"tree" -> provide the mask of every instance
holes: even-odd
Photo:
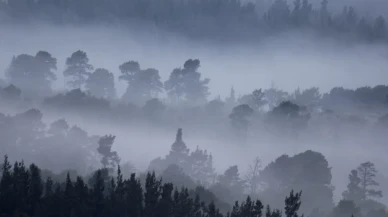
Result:
[[[86,87],[85,85],[86,90],[90,92],[93,95],[99,98],[109,99],[111,100],[115,98],[116,97],[116,93],[114,81],[114,74],[105,69],[99,68],[92,73],[91,73],[86,81]]]
[[[71,89],[82,88],[86,81],[88,76],[90,75],[90,71],[93,70],[93,66],[89,64],[89,59],[87,56],[86,52],[79,50],[75,52],[72,55],[66,59],[66,68],[64,72],[63,73],[64,77],[69,79],[67,83],[67,84]]]
[[[123,80],[128,83],[127,90],[121,98],[127,102],[133,102],[138,104],[142,104],[146,101],[158,96],[159,93],[162,92],[163,84],[160,79],[159,71],[153,68],[149,68],[144,70],[140,69],[139,63],[134,61],[129,61],[119,66],[119,68],[122,74],[118,79]]]
[[[299,88],[294,92],[293,96],[295,103],[299,105],[310,106],[317,106],[321,98],[321,95],[319,91],[319,88],[315,87],[311,87],[313,88],[306,89],[302,91],[301,92]]]
[[[294,194],[294,193],[292,190],[290,194],[285,200],[285,211],[286,217],[299,217],[298,213],[297,213],[301,205],[301,192]]]
[[[261,194],[262,197],[266,197],[270,204],[277,204],[278,206],[283,202],[278,200],[279,196],[287,194],[293,189],[297,189],[303,191],[304,198],[304,202],[300,209],[304,212],[309,213],[315,208],[319,208],[325,212],[330,211],[333,207],[333,190],[331,182],[332,176],[328,161],[326,160],[325,156],[318,152],[311,151],[307,151],[291,157],[284,155],[280,156],[274,161],[268,164],[260,173],[260,180],[263,184],[264,190]]]
[[[238,100],[239,102],[243,104],[247,104],[252,108],[257,111],[259,111],[261,107],[267,103],[268,102],[264,99],[265,97],[265,95],[262,89],[255,89],[251,94],[245,95]]]
[[[197,59],[188,59],[184,64],[184,68],[177,68],[172,71],[168,80],[164,84],[165,89],[170,98],[174,101],[184,100],[188,101],[192,103],[196,103],[206,101],[207,96],[209,95],[208,86],[210,79],[201,79],[201,73],[197,71],[200,66],[200,61]]]
[[[225,101],[228,106],[233,107],[235,106],[236,102],[235,91],[233,87],[232,87],[230,91],[230,94],[228,98],[227,97]]]
[[[56,80],[56,74],[52,71],[56,69],[57,60],[51,56],[51,54],[45,51],[40,51],[34,56],[23,54],[19,55],[13,58],[9,67],[6,71],[6,75],[9,79],[9,83],[13,84],[20,88],[25,95],[30,96],[46,96],[51,94],[51,86],[52,82]]]
[[[174,188],[173,184],[169,183],[167,183],[162,186],[160,200],[158,204],[158,209],[157,207],[158,213],[158,217],[170,217],[172,213],[173,209],[173,204],[172,193],[174,189]]]
[[[373,35],[375,40],[387,40],[387,29],[386,22],[384,18],[385,17],[379,16],[375,21],[373,27]]]
[[[106,135],[102,137],[101,137],[98,142],[99,146],[97,150],[102,156],[101,162],[104,168],[108,168],[111,170],[112,170],[120,163],[120,159],[116,151],[113,151],[111,150],[114,142],[114,140],[116,137],[112,135]]]
[[[281,102],[285,101],[289,97],[287,92],[285,92],[274,87],[269,88],[271,89],[266,89],[264,92],[265,98],[269,105],[269,108],[272,109],[276,106],[280,104]]]
[[[279,132],[283,134],[287,134],[295,135],[301,130],[307,127],[308,122],[310,118],[310,115],[305,107],[301,107],[289,101],[284,101],[272,110],[269,114],[269,119],[272,124],[277,128],[274,128],[281,131]]]
[[[93,200],[93,216],[98,217],[102,217],[105,204],[104,201],[105,181],[104,182],[103,174],[102,170],[97,170],[95,177],[95,182],[93,186],[93,192],[92,190]]]
[[[212,155],[205,150],[199,149],[199,147],[197,147],[195,151],[191,152],[190,157],[189,155],[190,166],[191,164],[190,169],[188,173],[192,178],[193,179],[201,184],[201,185],[205,186],[209,186],[214,183],[215,174],[215,170],[213,166],[213,159]]]
[[[30,205],[30,207],[28,211],[28,213],[31,217],[37,210],[41,202],[41,198],[43,194],[43,182],[42,182],[40,169],[35,165],[31,164],[29,168],[30,174],[29,186],[28,197],[28,201]]]
[[[363,198],[361,199],[365,200],[369,197],[382,197],[382,191],[376,190],[372,188],[379,186],[379,184],[375,179],[377,172],[377,171],[374,164],[368,161],[369,162],[362,163],[357,169],[360,180],[360,185],[363,192]]]
[[[223,174],[218,177],[218,180],[220,184],[230,190],[232,194],[232,198],[235,198],[241,196],[243,192],[245,183],[244,180],[241,180],[237,165],[236,165],[228,168]]]
[[[187,147],[182,137],[183,137],[182,129],[180,127],[177,131],[176,138],[175,142],[171,145],[171,148],[169,153],[165,158],[165,159],[160,158],[160,157],[153,160],[151,162],[148,168],[149,171],[155,171],[159,173],[159,174],[169,167],[171,165],[177,165],[185,171],[190,171],[191,165],[189,154],[190,150]]]
[[[361,180],[360,178],[357,170],[352,170],[350,174],[349,175],[349,183],[347,186],[347,190],[342,194],[345,201],[346,200],[351,200],[358,204],[364,199],[364,192],[360,185],[361,184]]]
[[[151,217],[156,217],[157,215],[157,211],[159,198],[161,194],[160,190],[161,184],[161,180],[157,180],[155,174],[156,173],[149,174],[151,173],[148,173],[146,179],[145,187],[144,200],[144,216]]]
[[[258,158],[260,157],[256,157],[251,165],[249,165],[249,168],[247,173],[245,176],[245,180],[247,184],[250,189],[250,193],[252,194],[256,194],[259,186],[260,185],[259,174],[262,166],[261,164],[261,160]]]
[[[210,101],[206,104],[205,109],[206,113],[212,117],[213,118],[217,117],[222,118],[223,118],[223,114],[224,110],[223,110],[225,103],[223,102],[219,99],[215,99]]]
[[[134,172],[131,176],[130,179],[125,181],[124,184],[126,193],[125,196],[126,200],[126,204],[128,216],[143,216],[143,210],[144,206],[143,203],[144,201],[142,184],[141,184],[139,179],[136,178]]]
[[[0,206],[2,206],[2,212],[6,214],[11,215],[13,210],[12,211],[13,206],[14,196],[15,196],[12,188],[14,181],[12,177],[11,166],[8,160],[8,156],[6,155],[5,154],[4,159],[2,166],[2,174],[0,182]]]
[[[253,113],[253,109],[249,107],[250,106],[246,104],[242,104],[233,108],[232,112],[229,116],[232,126],[239,131],[242,132],[246,133],[248,129],[249,124],[249,120],[246,118],[249,118]]]
[[[338,204],[333,210],[330,216],[331,217],[338,217],[349,216],[353,216],[357,217],[358,216],[362,216],[360,208],[356,206],[356,205],[353,201],[345,200],[340,200]]]
[[[183,133],[181,128],[179,128],[176,135],[176,139],[174,143],[172,144],[171,149],[169,154],[166,158],[168,164],[175,164],[180,166],[184,169],[186,169],[188,165],[188,162],[189,150],[186,145],[182,138]]]

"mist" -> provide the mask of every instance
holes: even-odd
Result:
[[[40,50],[50,51],[58,60],[58,72],[62,72],[64,68],[64,60],[74,51],[80,49],[86,51],[93,66],[100,68],[106,68],[110,70],[118,77],[119,72],[118,65],[128,60],[135,60],[145,67],[159,69],[162,80],[166,80],[173,69],[181,66],[184,61],[190,58],[197,58],[201,60],[201,72],[203,76],[211,79],[211,98],[220,95],[225,98],[229,93],[230,88],[234,87],[238,94],[247,94],[257,87],[268,88],[272,85],[288,91],[292,91],[299,87],[304,89],[316,86],[320,88],[321,92],[326,92],[336,86],[342,86],[346,88],[355,88],[361,86],[374,86],[387,79],[386,73],[388,53],[387,47],[379,44],[355,43],[345,44],[329,38],[320,37],[310,32],[287,32],[277,36],[266,38],[256,43],[248,42],[241,42],[225,45],[212,41],[197,41],[189,40],[177,34],[161,31],[150,31],[146,28],[140,29],[136,28],[132,31],[102,26],[88,27],[59,27],[38,24],[33,26],[2,26],[0,34],[1,57],[0,68],[5,70],[9,65],[11,57],[23,53],[33,54]],[[65,84],[62,73],[58,73],[58,79],[54,84],[54,89],[63,90]],[[116,85],[120,96],[125,90],[125,84],[116,79]]]
[[[58,187],[57,192],[66,191],[75,179],[80,186],[81,179],[87,180],[82,188],[95,190],[100,180],[105,189],[101,196],[112,203],[114,182],[120,183],[119,165],[123,167],[124,182],[141,188],[149,192],[149,183],[153,182],[161,195],[169,189],[189,188],[191,198],[197,194],[206,205],[212,201],[222,214],[231,213],[235,201],[244,201],[247,196],[276,208],[282,208],[286,197],[302,203],[299,213],[319,217],[347,217],[353,216],[388,217],[388,186],[386,133],[388,129],[388,45],[388,31],[386,27],[384,6],[377,3],[353,2],[350,8],[342,9],[351,2],[343,1],[330,4],[329,11],[322,1],[285,1],[246,1],[241,2],[226,1],[224,7],[202,2],[195,5],[168,2],[164,4],[179,7],[176,11],[157,9],[149,2],[144,3],[146,10],[141,12],[121,10],[120,6],[109,8],[102,1],[89,11],[92,6],[74,6],[67,8],[42,1],[34,1],[36,8],[24,8],[0,0],[0,18],[5,17],[0,23],[0,72],[0,116],[0,154],[8,156],[11,162],[18,161],[9,176],[16,180],[19,167],[33,177],[41,170],[42,180],[37,180],[41,185],[49,183],[45,178],[52,177]],[[7,156],[0,170],[1,181],[8,177]],[[0,185],[0,205],[6,192]],[[42,189],[41,198],[48,199],[48,191]],[[116,0],[118,5],[134,6],[121,0]],[[275,210],[266,217],[281,217]],[[31,166],[24,168],[24,163],[37,165],[40,169]],[[27,210],[31,216],[36,216],[33,211]],[[210,208],[203,208],[203,213],[207,213]],[[162,196],[156,200],[162,204]]]

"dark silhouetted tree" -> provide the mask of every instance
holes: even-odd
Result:
[[[285,202],[285,211],[286,217],[299,217],[298,213],[297,213],[301,205],[301,192],[293,194],[295,193],[292,190],[288,197],[286,197]]]

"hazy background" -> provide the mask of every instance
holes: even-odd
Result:
[[[55,90],[62,91],[65,83],[62,74],[65,59],[74,51],[81,49],[87,52],[91,64],[96,68],[106,68],[113,72],[117,78],[119,74],[118,65],[129,60],[137,60],[143,68],[155,68],[159,70],[163,80],[167,79],[172,69],[183,65],[184,61],[190,58],[197,58],[201,60],[200,72],[203,76],[211,79],[210,88],[212,98],[219,95],[226,97],[233,86],[238,95],[248,93],[257,88],[267,88],[273,85],[287,91],[292,91],[299,87],[303,89],[316,86],[323,92],[329,91],[332,87],[339,86],[354,88],[362,86],[372,86],[384,83],[388,80],[388,50],[386,45],[377,44],[345,43],[319,37],[308,32],[288,32],[275,37],[266,38],[256,43],[218,44],[214,41],[190,41],[178,35],[157,30],[132,29],[124,30],[114,27],[56,27],[42,24],[29,26],[10,26],[4,25],[0,27],[0,70],[6,70],[12,57],[21,53],[34,54],[40,50],[47,50],[58,59],[58,79],[55,83]],[[205,135],[198,136],[194,129],[184,130],[184,139],[190,149],[194,149],[197,145],[212,152],[216,169],[220,173],[232,164],[238,164],[243,173],[256,155],[260,157],[265,165],[284,153],[292,155],[311,149],[325,155],[333,169],[333,183],[336,187],[335,200],[339,199],[348,182],[347,173],[361,162],[372,160],[383,176],[388,162],[385,156],[388,148],[384,147],[349,142],[345,144],[322,144],[316,141],[309,143],[269,144],[256,142],[251,138],[245,147],[237,146],[220,135],[210,138]],[[142,126],[123,128],[111,124],[97,125],[78,121],[68,115],[66,118],[70,124],[77,124],[91,134],[101,135],[113,132],[117,137],[114,147],[120,154],[123,160],[129,160],[140,170],[145,170],[152,159],[167,154],[174,139],[175,129],[158,129],[147,126]],[[125,91],[126,83],[116,80],[116,87],[120,96]],[[51,121],[60,117],[50,115],[45,115],[45,120]],[[381,182],[382,188],[387,189],[386,183]],[[230,155],[234,156],[232,161]]]
[[[381,84],[381,82],[388,79],[386,71],[388,67],[388,50],[386,45],[376,44],[348,44],[317,36],[307,32],[290,32],[274,37],[266,38],[257,43],[239,42],[222,46],[215,41],[190,41],[176,34],[167,33],[160,30],[138,29],[121,30],[115,27],[56,27],[45,25],[34,25],[30,26],[2,26],[0,30],[0,69],[7,69],[12,57],[21,53],[34,54],[40,50],[46,50],[58,59],[58,79],[55,84],[55,89],[63,89],[64,83],[62,72],[66,58],[73,52],[79,49],[83,50],[87,53],[91,63],[95,68],[106,68],[114,73],[117,79],[119,73],[118,66],[127,60],[137,60],[143,68],[158,68],[163,81],[167,79],[173,68],[181,67],[186,59],[197,58],[201,60],[201,71],[203,77],[211,78],[210,90],[213,97],[219,95],[225,97],[233,86],[238,94],[246,94],[256,88],[269,88],[273,82],[276,86],[287,91],[292,91],[299,87],[303,89],[315,86],[320,87],[321,92],[325,92],[336,86],[342,86],[346,88],[353,88],[361,86]],[[125,82],[115,81],[119,96],[125,91]]]

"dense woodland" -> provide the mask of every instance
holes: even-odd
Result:
[[[234,140],[237,145],[243,147],[249,138],[259,142],[280,140],[289,144],[305,142],[312,138],[326,145],[347,141],[351,138],[353,143],[381,146],[386,143],[388,86],[362,87],[353,90],[337,86],[327,93],[320,93],[318,88],[314,87],[304,90],[297,89],[291,94],[277,88],[259,89],[238,97],[232,87],[229,97],[209,99],[211,81],[200,74],[200,60],[190,58],[183,65],[172,70],[168,80],[162,82],[158,70],[141,66],[138,62],[130,60],[111,70],[93,67],[85,52],[79,50],[71,54],[66,60],[64,72],[57,72],[57,59],[46,51],[39,51],[35,55],[21,54],[13,57],[5,73],[6,80],[2,81],[0,95],[1,107],[4,112],[0,114],[0,152],[8,155],[15,163],[12,168],[7,156],[2,165],[0,189],[0,215],[5,216],[145,216],[235,216],[298,217],[303,213],[307,216],[351,217],[388,217],[386,206],[378,201],[383,193],[376,178],[378,171],[373,161],[361,162],[357,168],[349,172],[349,183],[339,204],[334,202],[331,167],[323,154],[310,150],[292,156],[282,155],[263,167],[259,157],[254,160],[246,174],[240,174],[238,165],[232,165],[220,175],[215,172],[213,155],[201,146],[191,151],[184,141],[183,130],[179,128],[169,153],[151,161],[147,171],[136,171],[134,164],[121,161],[120,153],[114,150],[115,134],[91,135],[85,130],[76,125],[70,126],[64,117],[47,124],[43,120],[43,113],[55,112],[57,117],[69,114],[83,116],[82,120],[95,121],[100,125],[110,122],[122,125],[139,125],[144,124],[171,129],[178,124],[191,129],[199,126],[205,131],[215,132]],[[58,73],[63,73],[68,90],[61,92],[52,89],[52,83],[57,79]],[[126,82],[127,88],[123,94],[116,93],[115,82],[117,73],[119,82]],[[33,164],[27,168],[24,162]]]
[[[96,0],[4,0],[0,2],[0,17],[3,23],[27,23],[31,21],[43,21],[60,25],[67,24],[75,25],[94,24],[115,24],[128,27],[143,27],[151,32],[157,28],[182,34],[192,38],[212,38],[217,40],[228,39],[256,39],[262,36],[271,35],[288,30],[300,31],[301,29],[310,30],[320,35],[333,36],[337,38],[341,38],[368,41],[387,41],[387,28],[384,16],[360,14],[352,5],[346,6],[342,10],[329,11],[330,4],[329,0],[322,0],[321,4],[312,4],[307,0],[296,0],[292,2],[284,0],[273,0],[269,6],[263,7],[260,3],[242,3],[237,0],[119,0],[110,1]]]

